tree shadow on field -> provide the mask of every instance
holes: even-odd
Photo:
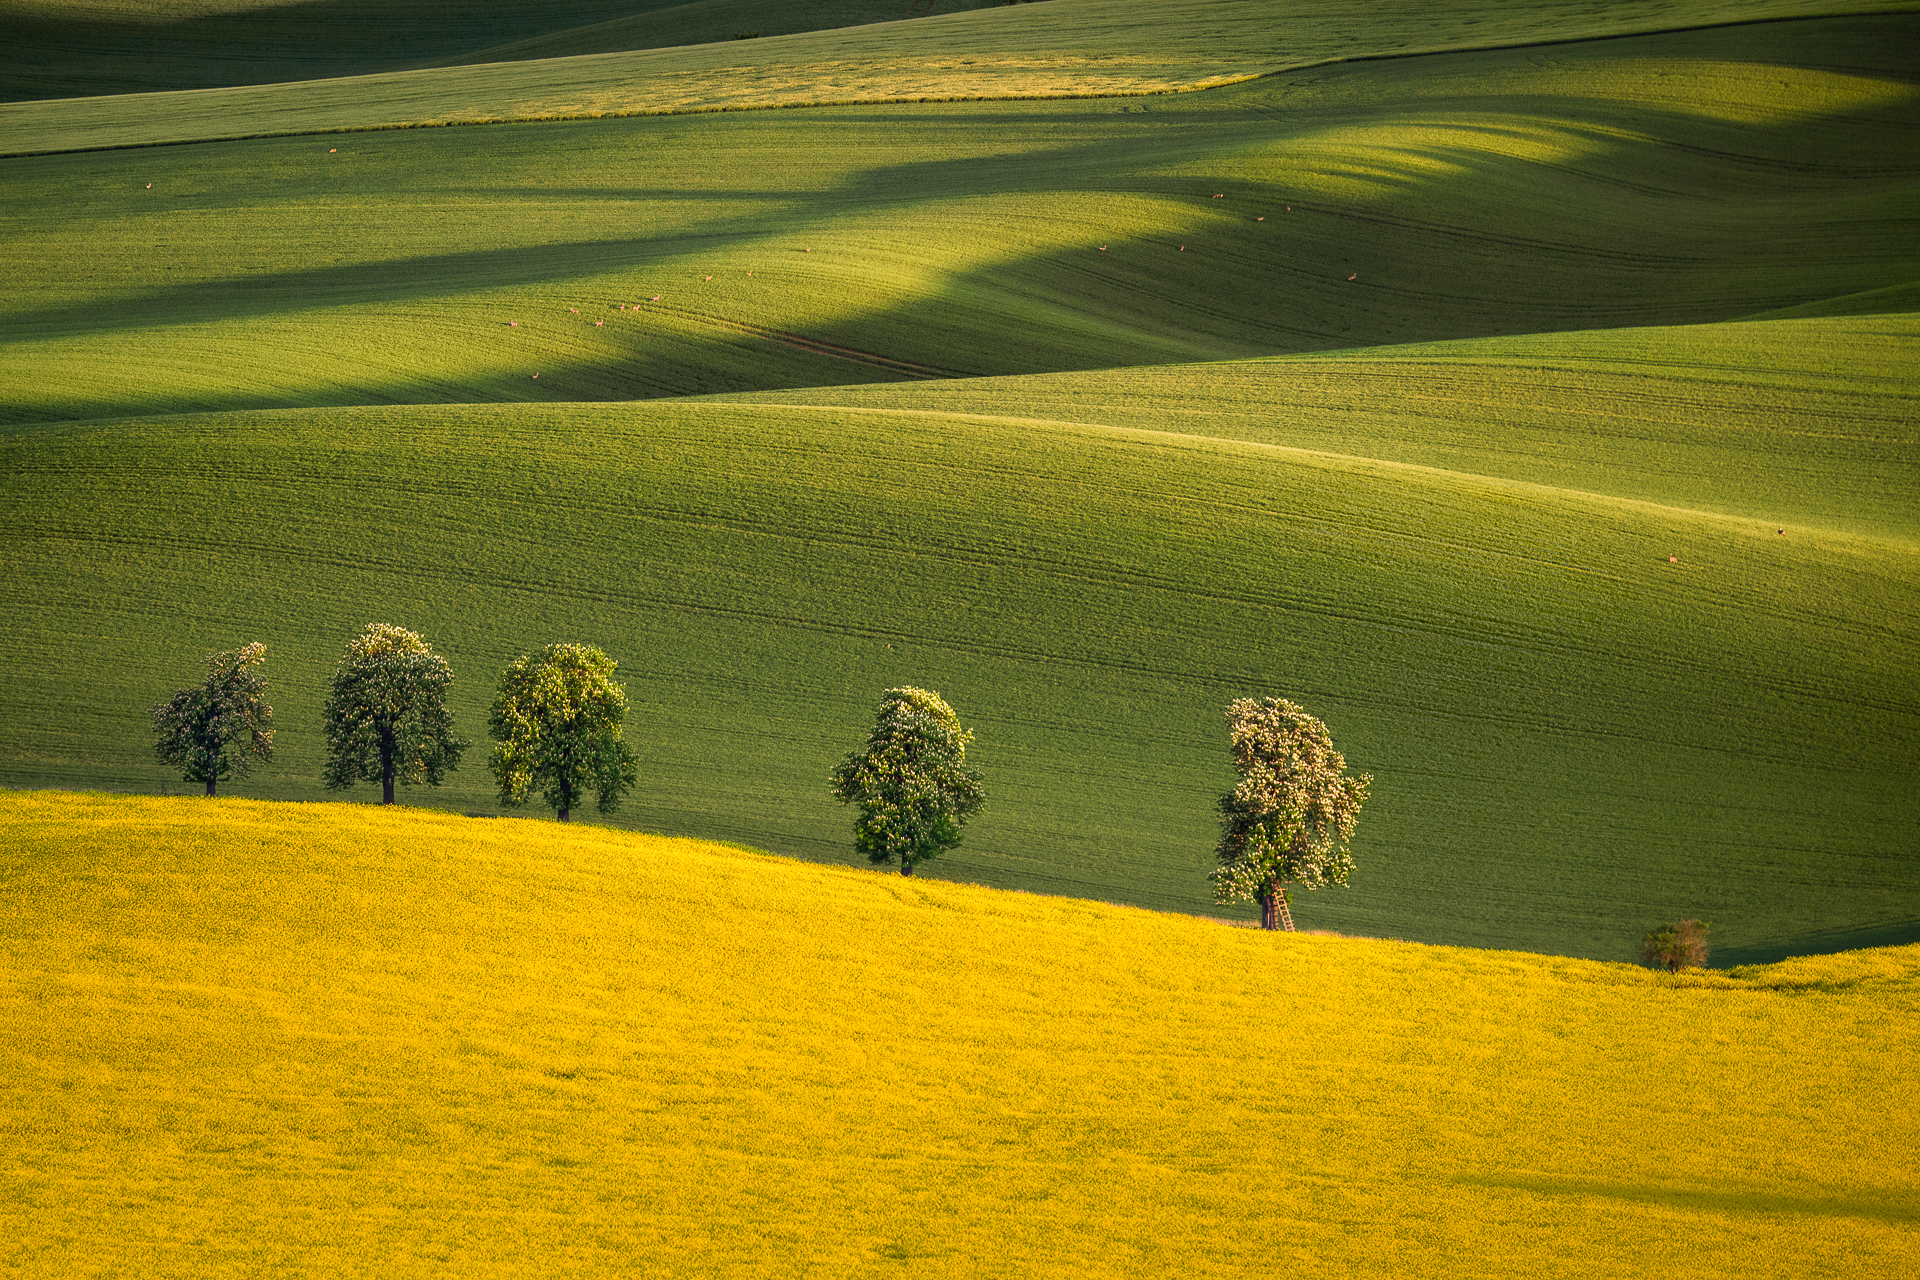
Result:
[[[1457,1181],[1466,1186],[1518,1191],[1544,1196],[1596,1198],[1711,1214],[1792,1214],[1822,1217],[1854,1217],[1894,1224],[1920,1223],[1920,1205],[1829,1197],[1791,1196],[1759,1191],[1722,1191],[1661,1186],[1650,1184],[1631,1185],[1513,1176],[1464,1177]]]

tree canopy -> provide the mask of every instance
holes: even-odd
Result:
[[[1217,847],[1219,865],[1210,873],[1218,902],[1255,901],[1261,903],[1263,928],[1293,927],[1285,909],[1287,886],[1297,883],[1309,889],[1346,882],[1354,864],[1347,847],[1371,783],[1371,776],[1347,777],[1345,757],[1334,748],[1327,726],[1298,706],[1286,700],[1242,698],[1230,703],[1226,711],[1234,763],[1242,779],[1234,791],[1218,801],[1225,825]]]
[[[457,764],[469,742],[455,737],[445,698],[454,678],[448,665],[418,634],[390,624],[371,623],[349,641],[331,679],[323,713],[328,750],[322,778],[328,789],[344,789],[362,780],[381,782],[384,804],[395,803],[395,783],[439,785]]]
[[[181,769],[185,781],[205,783],[207,797],[215,796],[218,782],[247,775],[253,760],[270,760],[273,740],[272,707],[265,702],[266,682],[260,669],[266,658],[266,646],[256,641],[234,651],[209,653],[205,658],[206,676],[199,684],[178,690],[171,699],[152,707],[157,756],[164,763]]]
[[[844,803],[857,803],[856,848],[875,864],[899,863],[902,875],[911,875],[913,866],[959,844],[962,824],[985,804],[981,774],[966,767],[964,755],[973,737],[938,693],[902,686],[884,692],[864,750],[849,753],[831,773],[832,793]]]
[[[564,823],[587,792],[595,793],[599,812],[616,811],[624,793],[637,783],[637,761],[621,739],[627,704],[625,689],[613,677],[618,665],[599,648],[582,644],[550,644],[535,659],[522,655],[503,672],[490,718],[490,730],[497,744],[490,760],[503,806],[518,807],[536,789]]]

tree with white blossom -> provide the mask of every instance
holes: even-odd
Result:
[[[1347,847],[1372,781],[1371,775],[1347,776],[1345,757],[1335,749],[1326,725],[1297,705],[1285,700],[1242,698],[1230,703],[1226,711],[1239,785],[1218,802],[1225,823],[1217,848],[1218,865],[1210,874],[1218,902],[1257,901],[1262,907],[1262,928],[1293,930],[1287,892],[1294,883],[1309,889],[1346,883],[1354,865]]]

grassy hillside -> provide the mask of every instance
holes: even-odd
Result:
[[[309,0],[305,4],[228,0],[0,0],[0,41],[11,54],[0,74],[0,102],[310,80],[450,63],[494,62],[726,41],[750,32],[770,36],[941,14],[1002,4],[1003,0],[720,0],[568,0],[562,3],[447,3],[370,4],[363,0]]]
[[[1316,894],[1300,915],[1345,931],[1625,958],[1647,922],[1700,913],[1733,950],[1816,946],[1847,929],[1913,930],[1920,716],[1920,544],[1836,528],[1761,521],[1335,453],[1037,419],[818,407],[665,402],[622,406],[455,406],[194,416],[15,431],[4,438],[7,570],[6,778],[154,787],[145,715],[208,649],[265,640],[284,731],[276,769],[249,793],[318,798],[321,684],[347,634],[372,618],[423,630],[455,664],[459,720],[478,734],[494,674],[515,654],[557,638],[598,642],[622,662],[638,704],[632,734],[647,774],[629,821],[833,860],[849,857],[849,817],[826,797],[825,770],[857,740],[880,688],[906,682],[941,689],[978,729],[993,804],[939,875],[1205,912],[1214,798],[1230,784],[1219,713],[1231,696],[1272,692],[1306,702],[1330,723],[1356,768],[1377,775],[1355,889]],[[478,756],[437,803],[491,812]],[[1757,462],[1725,439],[1707,447],[1735,474]]]
[[[822,785],[888,683],[939,687],[978,726],[994,799],[947,876],[1203,911],[1214,799],[1228,784],[1218,710],[1231,696],[1275,692],[1308,703],[1378,782],[1354,891],[1316,895],[1302,915],[1353,932],[1623,958],[1650,922],[1704,914],[1732,959],[1916,937],[1920,639],[1912,284],[1917,279],[1915,17],[1895,14],[1337,65],[1154,102],[916,104],[295,138],[5,159],[0,297],[0,545],[8,577],[0,779],[154,790],[144,714],[210,649],[266,640],[284,728],[282,756],[255,794],[316,798],[319,688],[346,635],[373,618],[421,629],[455,662],[461,722],[477,735],[492,675],[519,651],[560,638],[602,643],[625,665],[647,779],[625,822],[845,859],[848,823]],[[912,22],[966,76],[966,39],[1094,41],[1114,57],[1193,55],[1200,24],[1153,43],[1138,10],[1049,4]],[[1291,26],[1224,4],[1205,48],[1240,58],[1252,37],[1355,44],[1357,7]],[[1400,51],[1475,10],[1386,9],[1364,50]],[[94,110],[73,102],[0,111],[42,144]],[[757,70],[823,91],[847,86],[767,42]],[[372,81],[301,89],[300,102],[391,108]],[[436,805],[491,812],[477,753]],[[1512,9],[1494,34],[1542,34],[1567,11]],[[1718,8],[1610,10],[1608,21],[1709,21]],[[186,96],[132,103],[150,139]],[[891,75],[933,47],[902,39]]]
[[[755,39],[863,25],[940,16],[1036,0],[816,0],[798,5],[789,0],[694,0],[489,48],[448,62],[452,65],[529,60],[704,44],[748,38]],[[897,41],[902,33],[889,33]]]
[[[0,421],[352,403],[589,400],[824,385],[929,374],[1009,374],[1175,362],[1488,335],[1721,320],[1919,279],[1920,97],[1903,50],[1920,18],[1765,26],[1525,51],[1337,67],[1152,105],[1072,102],[859,108],[268,141],[6,160],[0,207],[11,228],[0,287]]]
[[[9,1154],[0,1259],[21,1274],[803,1274],[1467,1276],[1894,1276],[1906,1269],[1920,1212],[1912,1025],[1920,1009],[1920,953],[1909,946],[1676,981],[1628,966],[1239,930],[1128,909],[822,868],[684,841],[360,808],[17,794],[0,798],[0,1046],[8,1063],[0,1103]]]
[[[888,24],[691,47],[354,76],[336,80],[0,105],[0,154],[425,124],[565,118],[835,103],[1162,93],[1228,83],[1288,68],[1425,51],[1517,46],[1775,18],[1913,10],[1912,0],[1889,4],[1839,0],[1638,0],[1595,6],[1583,0],[1538,0],[1521,7],[1495,0],[1440,5],[1428,0],[1312,0],[1051,0]]]
[[[717,400],[1026,417],[1258,442],[1293,449],[1408,464],[1711,513],[1916,543],[1920,537],[1920,315],[1884,314],[1858,317],[1595,331],[1383,347],[1337,353],[1087,372],[766,392]]]

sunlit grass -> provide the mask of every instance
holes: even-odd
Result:
[[[1735,956],[1912,936],[1915,477],[1911,324],[1900,317],[1715,327],[1698,323],[1870,293],[1920,276],[1901,141],[1916,128],[1897,16],[1343,66],[1162,101],[896,106],[281,139],[6,160],[11,271],[0,275],[0,410],[8,417],[5,777],[16,782],[161,787],[142,716],[206,650],[264,639],[289,729],[262,794],[317,795],[316,691],[344,636],[374,618],[420,629],[455,660],[463,721],[476,731],[493,673],[521,650],[565,638],[603,644],[635,679],[644,791],[625,821],[834,860],[850,857],[846,822],[820,777],[888,684],[935,686],[982,727],[995,799],[945,875],[1202,910],[1226,699],[1269,692],[1307,702],[1381,781],[1361,887],[1302,907],[1309,924],[1620,957],[1649,922],[1704,914]],[[1668,70],[1715,64],[1751,124],[1674,106]],[[774,390],[789,404],[607,407],[585,402]],[[476,768],[431,802],[484,811],[492,791]],[[1804,111],[1841,78],[1863,97]]]
[[[1885,10],[1883,5],[1785,0],[1697,0],[1678,11],[1659,0],[1636,0],[1570,13],[1543,6],[1326,0],[1305,8],[1274,0],[1050,0],[928,18],[753,40],[565,57],[164,94],[18,103],[0,108],[0,154],[390,126],[758,108],[804,104],[1167,93],[1242,80],[1280,70],[1374,56],[1555,42],[1780,17]],[[612,49],[627,46],[617,22],[600,28]]]
[[[18,269],[0,278],[0,415],[15,421],[216,409],[355,403],[590,400],[831,385],[932,373],[976,376],[1153,364],[1496,334],[1723,320],[1920,277],[1920,253],[1906,227],[1917,178],[1885,159],[1920,120],[1896,54],[1900,18],[1870,22],[1782,24],[1558,48],[1544,67],[1533,50],[1332,68],[1138,109],[1103,102],[837,109],[264,141],[10,160],[0,196]],[[1676,66],[1711,48],[1736,51],[1790,103],[1803,66],[1850,65],[1882,98],[1738,126],[1657,106]],[[1594,98],[1589,63],[1615,68],[1609,98]]]
[[[741,401],[1018,416],[1256,441],[1311,451],[1407,463],[1728,515],[1916,542],[1920,531],[1920,367],[1914,360],[1920,317],[1889,315],[1518,336],[1205,364],[751,394]]]
[[[1638,1276],[1669,1267],[1704,1277],[1899,1272],[1920,1218],[1912,1025],[1920,967],[1912,946],[1678,981],[1626,966],[1385,942],[1271,935],[1137,910],[799,864],[736,850],[600,830],[359,808],[18,794],[0,799],[0,874],[12,906],[0,928],[0,1122],[10,1136],[2,1256],[22,1273],[520,1273],[1088,1275],[1256,1275],[1440,1275]]]

